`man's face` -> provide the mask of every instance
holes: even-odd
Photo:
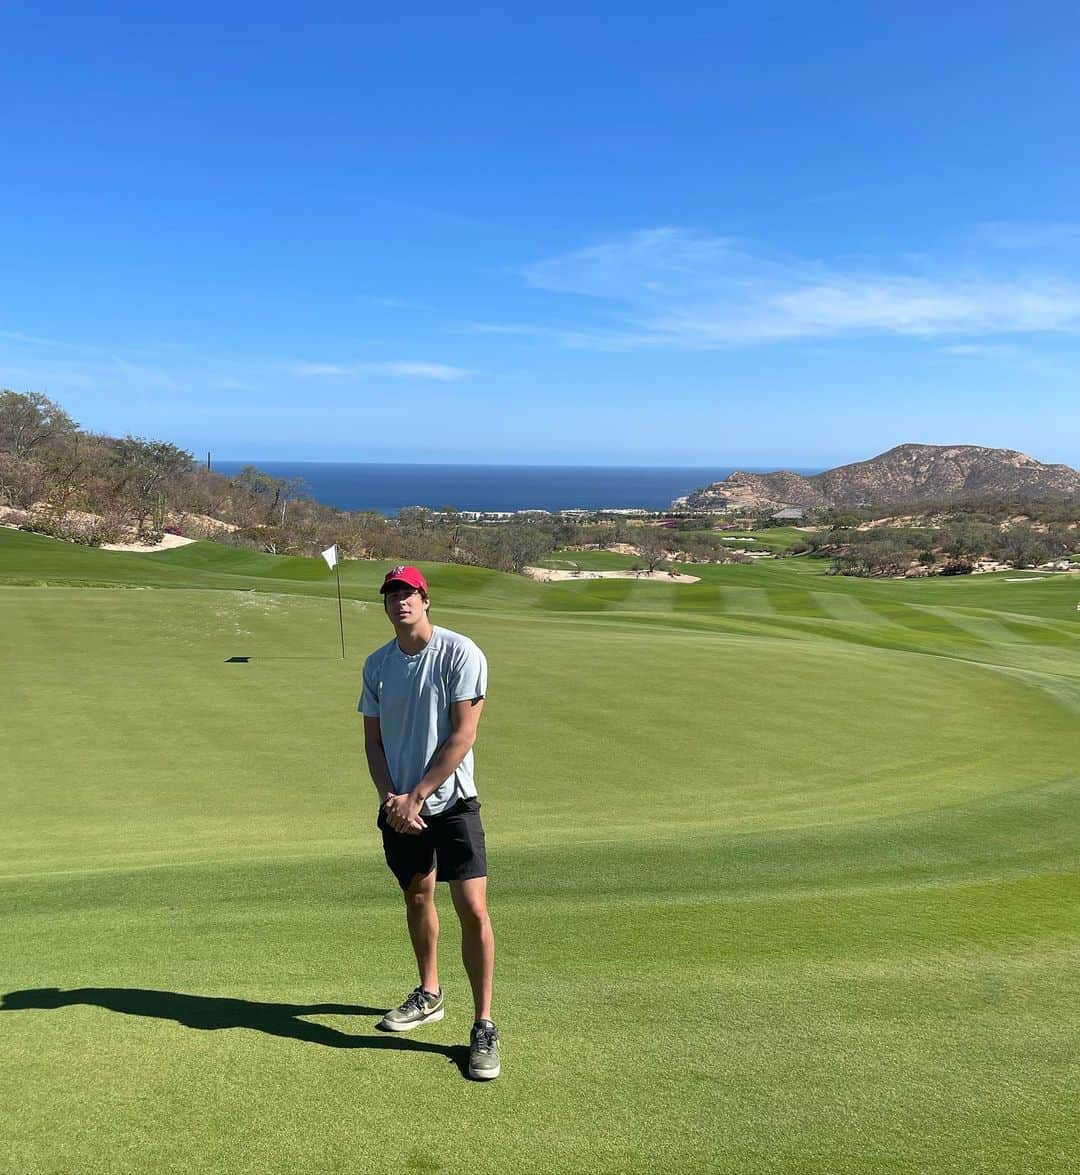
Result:
[[[424,599],[419,589],[402,584],[384,593],[384,607],[390,620],[396,625],[410,625],[421,619],[427,611],[428,601]]]

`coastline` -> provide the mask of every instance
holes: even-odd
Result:
[[[667,511],[677,499],[727,476],[733,469],[731,465],[685,466],[450,465],[389,463],[213,460],[213,471],[232,477],[249,464],[278,479],[301,479],[310,495],[320,504],[351,512],[377,512],[391,517],[408,508],[418,506],[435,510],[451,504],[456,510],[489,513],[515,513],[526,509],[546,512],[639,510],[651,513]]]

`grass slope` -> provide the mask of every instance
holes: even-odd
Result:
[[[373,1032],[374,1018],[414,983],[398,898],[380,858],[355,706],[362,655],[391,634],[376,600],[382,565],[348,563],[342,571],[349,658],[339,657],[333,583],[320,562],[255,555],[204,543],[147,556],[92,551],[0,529],[0,648],[8,686],[0,742],[5,820],[0,826],[0,884],[6,948],[0,1024],[8,1092],[0,1108],[6,1170],[21,1172],[282,1171],[1060,1172],[1069,1169],[1079,1141],[1072,1098],[1077,1040],[1078,619],[1071,580],[871,582],[831,579],[811,560],[700,569],[696,586],[614,580],[544,585],[475,568],[429,567],[436,621],[469,632],[487,650],[493,675],[477,760],[492,858],[505,1074],[489,1087],[464,1081],[459,1068],[470,1015],[451,912],[445,918],[446,1021],[400,1040]]]

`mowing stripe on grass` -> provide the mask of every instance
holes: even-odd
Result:
[[[733,587],[725,585],[722,589],[725,612],[740,614],[772,615],[775,611],[769,597],[768,592],[764,587],[744,586]]]

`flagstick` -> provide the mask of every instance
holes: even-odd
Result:
[[[334,567],[337,586],[337,590],[339,609],[339,622],[341,641],[341,648],[342,658],[345,659],[345,649],[343,625],[343,618],[340,579],[338,565],[336,562]]]

